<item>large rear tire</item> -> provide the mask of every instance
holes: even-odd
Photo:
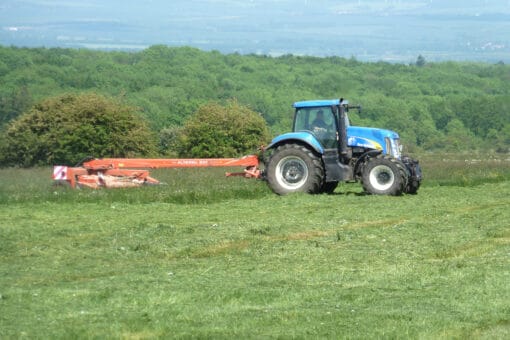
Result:
[[[374,158],[370,158],[365,165],[363,169],[362,176],[363,187],[365,191],[371,194],[386,195],[392,195],[397,196],[403,193],[407,185],[408,176],[404,165],[396,159],[386,156],[381,155]]]
[[[276,194],[283,195],[296,192],[304,192],[312,194],[320,193],[322,186],[324,175],[324,170],[321,160],[315,153],[304,146],[297,144],[283,144],[276,148],[269,160],[266,167],[266,178],[269,186]]]
[[[339,182],[337,181],[333,181],[335,182],[324,182],[322,188],[321,187],[321,192],[328,194],[333,194],[338,185]]]

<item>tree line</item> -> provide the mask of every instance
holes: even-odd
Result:
[[[234,100],[229,100],[225,106],[213,103],[205,104],[193,113],[183,126],[165,129],[160,132],[159,150],[156,136],[141,117],[136,107],[128,106],[117,99],[92,93],[66,94],[46,99],[34,105],[31,109],[9,123],[0,136],[0,167],[14,166],[21,167],[30,167],[40,165],[77,165],[90,158],[121,157],[156,157],[160,155],[169,156],[218,158],[242,156],[251,153],[270,139],[266,122],[259,114],[241,105]]]
[[[155,135],[159,135],[159,154],[172,154],[172,131],[183,126],[189,117],[203,106],[212,102],[225,105],[233,99],[242,106],[259,113],[268,125],[273,136],[287,131],[291,128],[293,110],[291,105],[294,101],[343,97],[363,107],[361,113],[351,112],[351,121],[356,125],[393,129],[401,135],[403,144],[413,150],[446,150],[450,151],[489,150],[508,152],[510,141],[510,67],[501,63],[494,64],[459,62],[427,63],[422,56],[415,64],[368,63],[358,61],[354,58],[297,56],[289,55],[274,57],[255,55],[225,54],[215,51],[208,52],[188,47],[172,47],[157,45],[140,52],[109,52],[77,49],[0,47],[0,130],[5,131],[9,123],[45,99],[64,94],[90,92],[115,98],[126,105],[136,107],[136,111]]]

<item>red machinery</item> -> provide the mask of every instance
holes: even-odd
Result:
[[[134,187],[146,184],[159,184],[159,181],[149,176],[149,170],[133,170],[137,168],[147,169],[150,168],[185,168],[208,167],[245,167],[244,172],[234,173],[227,172],[225,176],[242,176],[248,178],[261,178],[261,172],[258,168],[259,164],[258,156],[254,155],[250,155],[240,158],[216,158],[194,159],[148,159],[114,158],[95,159],[85,162],[79,167],[55,166],[53,173],[53,179],[56,181],[65,181],[69,183],[71,187],[81,186],[93,188],[97,188],[104,187],[108,188],[129,187]]]

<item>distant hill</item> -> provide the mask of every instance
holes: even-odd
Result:
[[[174,46],[191,46],[206,50],[217,50],[223,53],[260,54],[275,56],[287,54],[319,56],[338,56],[366,61],[412,62],[421,54],[431,61],[461,60],[510,63],[510,3],[506,0],[454,0],[442,1],[420,0],[353,0],[349,1],[317,0],[197,0],[156,0],[139,2],[88,0],[77,2],[69,0],[33,0],[27,1],[3,0],[0,6],[0,44],[5,46],[54,47],[67,47],[112,50],[141,50],[155,44]]]

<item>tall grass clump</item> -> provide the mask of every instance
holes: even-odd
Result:
[[[490,155],[472,154],[441,154],[437,155],[425,154],[419,157],[424,176],[424,185],[457,186],[471,186],[486,183],[495,183],[503,181],[510,180],[510,155],[498,155],[494,156]]]

